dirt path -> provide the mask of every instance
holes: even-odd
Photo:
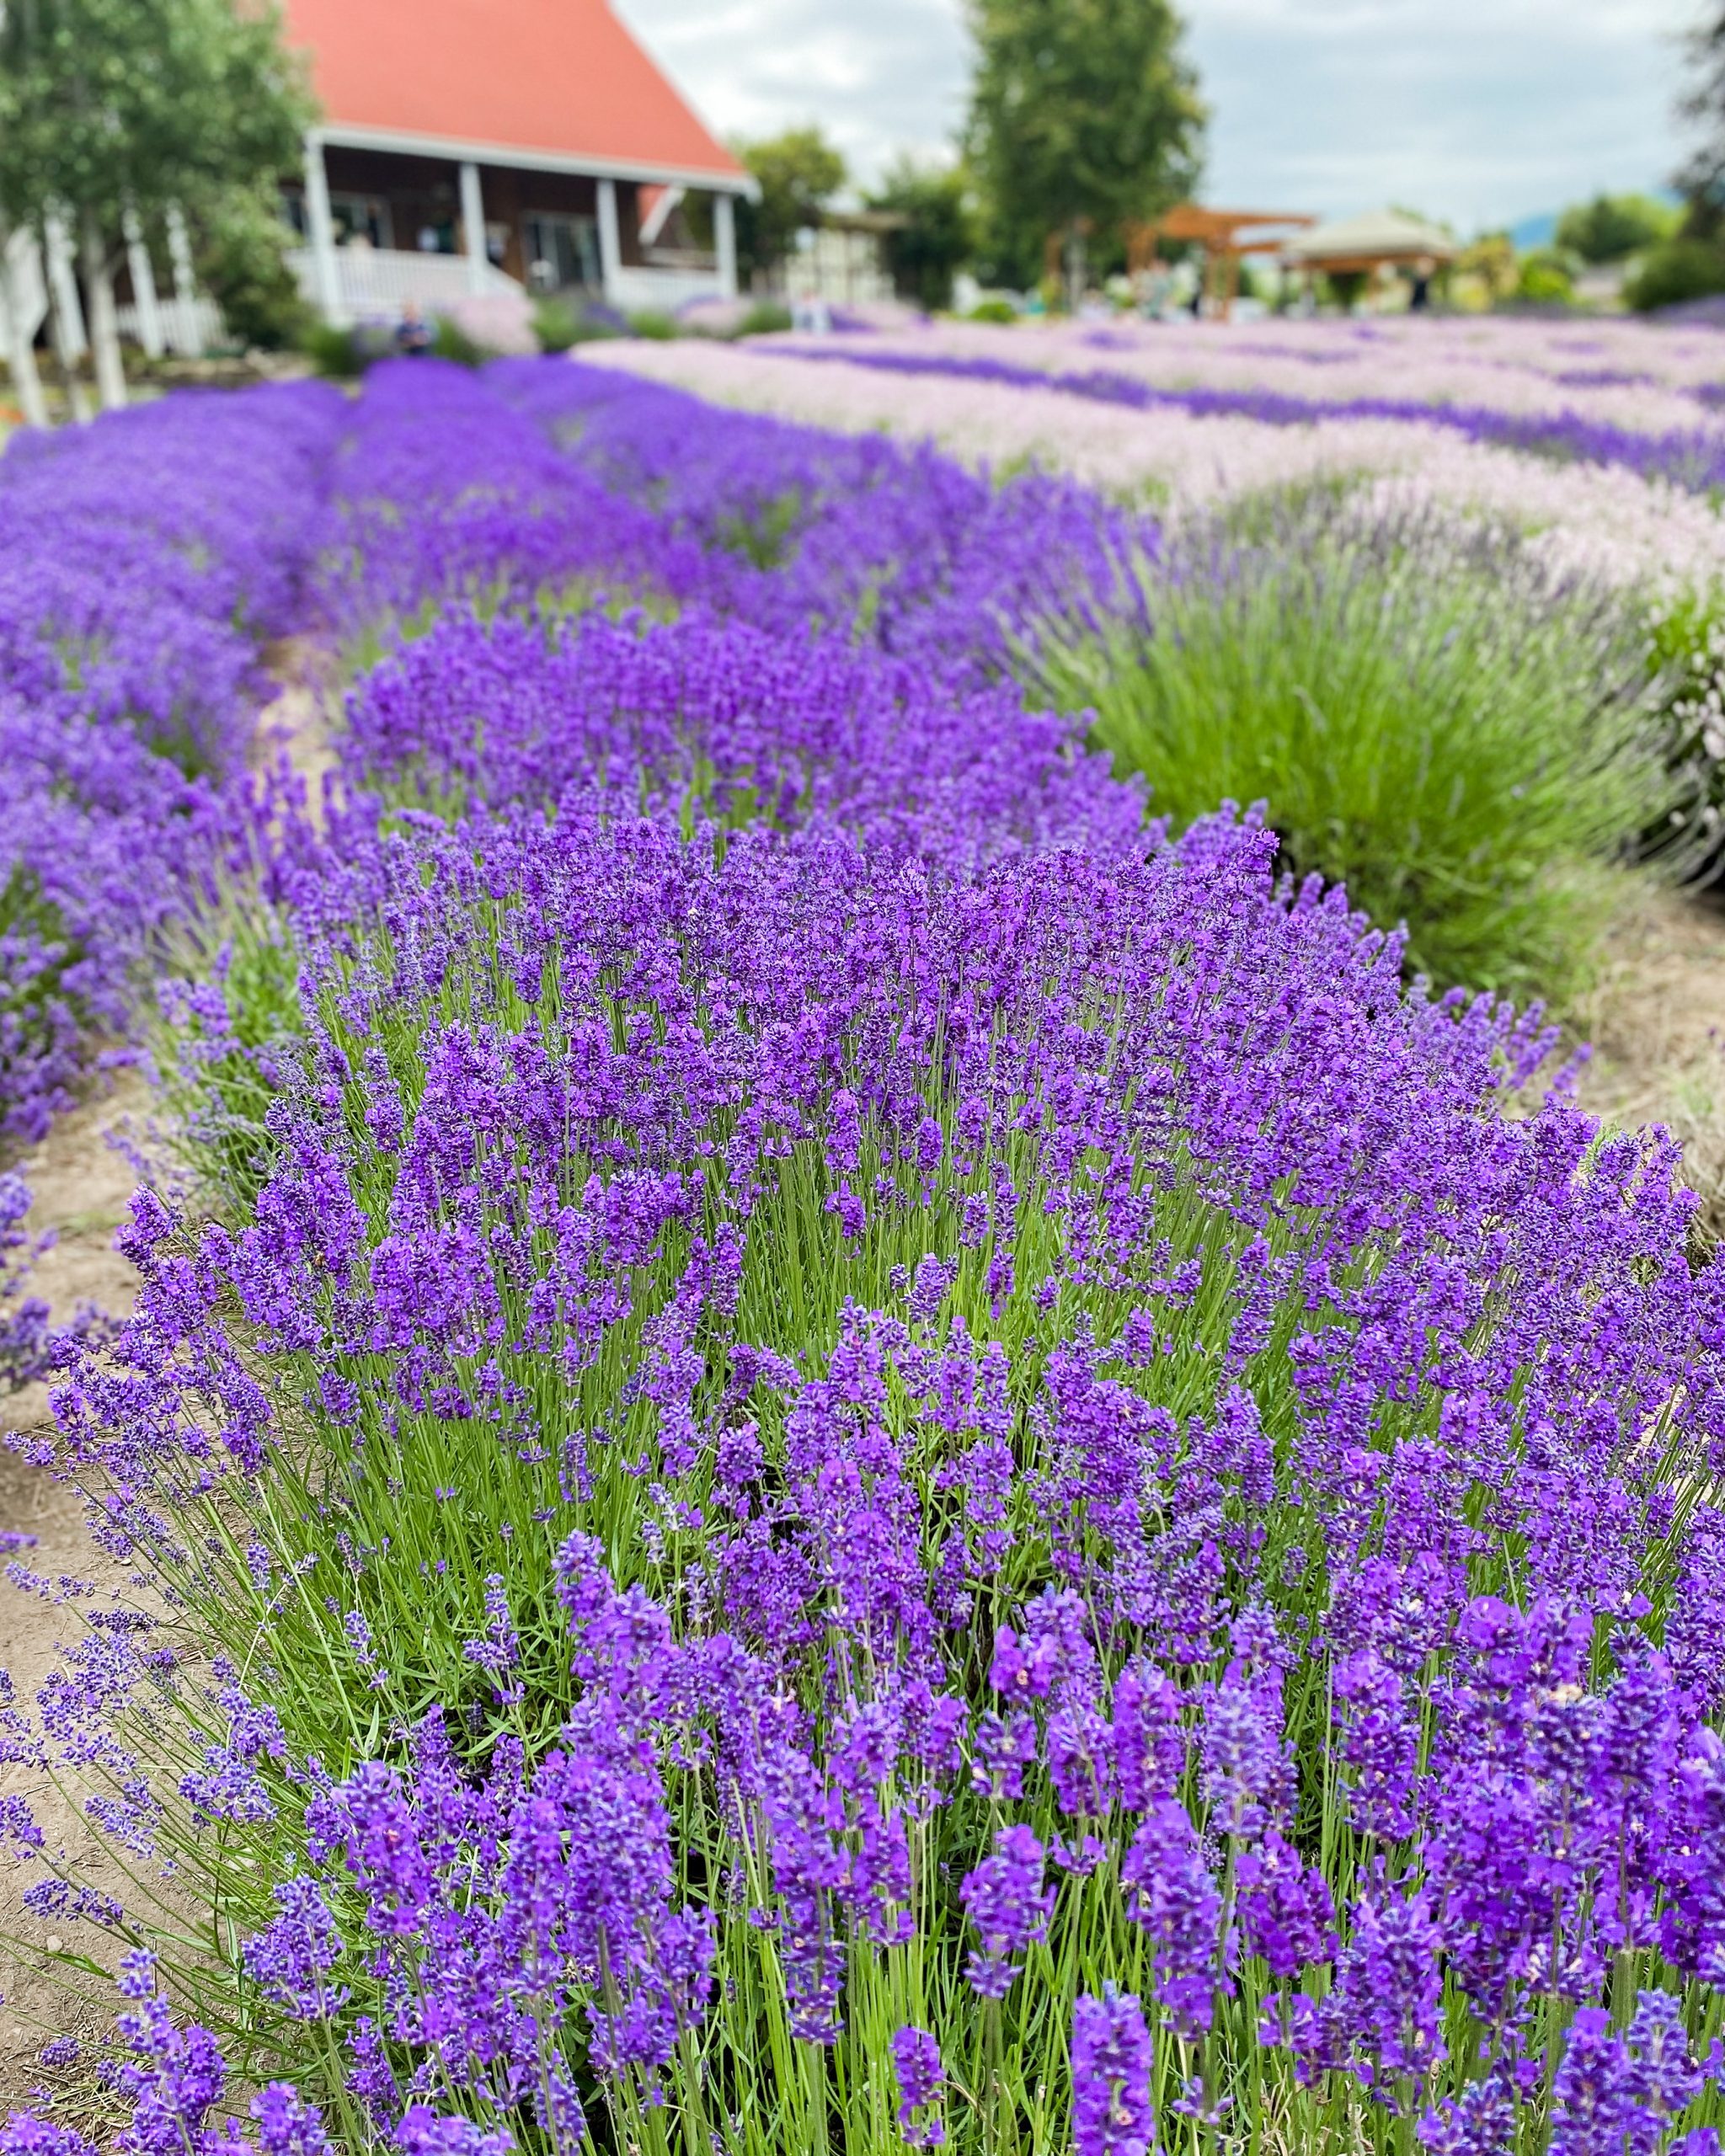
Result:
[[[131,1161],[110,1140],[131,1129],[142,1134],[152,1113],[152,1096],[142,1075],[124,1071],[96,1097],[58,1120],[46,1139],[18,1162],[34,1195],[26,1225],[34,1235],[54,1232],[56,1246],[39,1260],[28,1290],[45,1299],[57,1322],[68,1321],[83,1304],[121,1317],[131,1309],[139,1281],[112,1245],[137,1181]],[[78,1636],[78,1602],[94,1608],[126,1589],[125,1567],[103,1556],[89,1540],[77,1494],[13,1449],[0,1449],[0,1529],[36,1538],[16,1559],[32,1573],[94,1589],[71,1604],[0,1582],[0,1668],[9,1672],[19,1704],[28,1707],[59,1662],[58,1642]],[[38,2084],[61,2084],[77,2111],[79,2074],[45,2073],[36,2061],[44,2039],[53,2034],[92,2035],[111,2024],[113,1998],[92,1982],[88,2001],[68,1994],[0,1945],[0,2111],[29,2103]],[[296,641],[270,655],[284,688],[259,718],[259,757],[285,751],[317,803],[323,773],[332,768],[333,673],[316,648]],[[120,1896],[121,1883],[99,1838],[83,1819],[80,1798],[62,1793],[39,1770],[0,1767],[0,1796],[24,1795],[51,1844],[66,1846],[92,1884]],[[41,1873],[35,1865],[16,1870],[0,1855],[0,1935],[50,1952],[64,1934],[66,1945],[103,1958],[98,1934],[36,1918],[23,1907],[21,1893]],[[35,1385],[0,1402],[0,1430],[45,1436],[53,1427],[46,1385]]]
[[[63,1321],[87,1302],[117,1316],[130,1310],[138,1284],[133,1270],[112,1246],[136,1182],[131,1166],[109,1139],[147,1114],[151,1097],[142,1078],[127,1072],[106,1093],[60,1119],[46,1139],[19,1162],[35,1194],[28,1225],[34,1232],[56,1231],[57,1245],[40,1259],[29,1285]],[[36,1537],[35,1547],[19,1550],[18,1561],[51,1582],[74,1581],[94,1589],[91,1608],[125,1588],[124,1568],[93,1548],[77,1493],[10,1449],[0,1451],[0,1528]],[[0,2102],[23,2105],[44,2076],[35,2063],[41,2044],[50,2033],[88,2035],[112,2014],[112,2006],[93,1998],[86,2004],[0,1950]],[[77,1607],[0,1584],[0,1665],[10,1673],[20,1705],[28,1706],[57,1664],[56,1644],[80,1630]],[[23,1795],[51,1845],[63,1845],[78,1859],[92,1884],[117,1894],[120,1886],[99,1838],[82,1817],[81,1806],[35,1769],[0,1769],[0,1795]],[[91,1952],[98,1935],[31,1915],[22,1905],[21,1892],[41,1874],[35,1865],[13,1870],[0,1867],[0,1933],[51,1951],[64,1932],[68,1948]],[[0,1428],[40,1433],[51,1426],[45,1387],[38,1384],[0,1403]]]
[[[1583,1106],[1620,1125],[1664,1123],[1684,1144],[1685,1178],[1705,1202],[1704,1225],[1714,1240],[1725,1240],[1725,899],[1692,898],[1647,886],[1631,894],[1612,929],[1602,979],[1581,1014],[1578,1030],[1595,1051],[1579,1091]]]

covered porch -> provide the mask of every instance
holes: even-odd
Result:
[[[584,293],[626,312],[676,309],[692,301],[736,296],[734,195],[748,186],[715,186],[711,172],[650,171],[457,141],[413,141],[324,127],[307,136],[302,178],[284,189],[285,210],[302,243],[290,256],[307,300],[338,326],[398,313],[408,305],[429,310],[478,296]]]

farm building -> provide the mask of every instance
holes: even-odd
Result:
[[[478,296],[584,288],[625,309],[674,308],[691,300],[732,296],[736,290],[734,201],[754,184],[603,0],[417,0],[410,10],[390,0],[286,0],[288,40],[307,53],[323,119],[307,138],[303,179],[286,189],[287,210],[303,240],[296,264],[308,296],[332,321]]]

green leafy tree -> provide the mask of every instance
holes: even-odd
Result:
[[[845,184],[847,175],[843,157],[816,125],[790,130],[772,139],[736,144],[737,153],[760,187],[760,200],[738,205],[737,243],[740,267],[749,281],[772,275],[790,252],[799,228],[819,224],[822,211]]]
[[[1024,284],[1040,275],[1045,240],[1059,232],[1065,243],[1071,284],[1081,288],[1087,238],[1156,214],[1193,191],[1200,168],[1204,115],[1194,72],[1181,53],[1182,23],[1168,0],[969,0],[968,14],[979,52],[964,145],[985,206],[994,270]]]
[[[291,234],[281,216],[275,188],[267,186],[226,196],[203,222],[196,257],[200,281],[216,303],[231,333],[245,347],[278,351],[302,344],[314,318],[286,257]]]
[[[950,306],[954,274],[974,259],[975,234],[967,177],[962,168],[926,165],[906,155],[889,169],[880,186],[867,198],[870,207],[904,216],[907,223],[886,235],[883,248],[899,296],[932,309]]]
[[[1680,211],[1645,195],[1628,194],[1613,196],[1600,193],[1587,203],[1573,205],[1562,214],[1556,230],[1556,247],[1593,265],[1620,262],[1674,236],[1680,221]]]
[[[0,221],[40,229],[51,215],[65,216],[75,237],[89,307],[91,339],[104,403],[124,403],[112,276],[129,217],[147,230],[176,205],[195,223],[212,227],[234,195],[256,189],[298,163],[302,132],[313,110],[298,61],[284,47],[279,12],[270,0],[240,6],[232,0],[0,0]]]

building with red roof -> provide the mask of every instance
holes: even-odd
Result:
[[[338,322],[475,296],[580,289],[628,308],[665,307],[736,292],[734,200],[755,193],[753,182],[603,0],[286,0],[287,39],[307,53],[323,117],[307,138],[303,185],[288,189],[288,210],[305,242],[298,265],[310,296]]]

